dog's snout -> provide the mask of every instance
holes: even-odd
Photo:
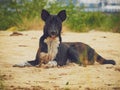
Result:
[[[53,31],[52,30],[51,35],[56,35],[56,33],[57,32]]]

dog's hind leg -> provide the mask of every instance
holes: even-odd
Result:
[[[71,62],[78,63],[76,64],[82,65],[81,59],[78,51],[72,46],[71,45],[68,49],[67,54],[68,58],[70,61]]]

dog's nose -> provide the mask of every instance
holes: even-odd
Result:
[[[52,30],[51,35],[56,35],[56,33],[57,32],[53,31]]]

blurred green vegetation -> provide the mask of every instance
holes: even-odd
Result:
[[[64,26],[68,27],[71,30],[77,32],[86,32],[90,30],[99,30],[104,31],[119,32],[120,34],[120,13],[116,14],[107,14],[100,12],[84,12],[81,10],[85,7],[82,7],[74,6],[71,0],[69,0],[69,5],[66,6],[64,0],[60,3],[60,2],[49,3],[49,6],[47,2],[49,0],[20,0],[19,4],[17,1],[18,0],[3,0],[0,4],[0,30],[5,30],[12,27],[16,27],[13,29],[22,30],[38,29],[42,29],[43,25],[43,21],[41,21],[40,16],[41,11],[43,8],[47,9],[50,13],[55,14],[59,12],[60,10],[65,9],[67,12],[67,19],[64,23]]]
[[[14,26],[19,30],[35,29],[37,28],[35,27],[39,25],[37,24],[41,24],[41,22],[40,15],[41,11],[46,4],[46,1],[48,0],[1,0],[0,5],[0,30],[5,30],[9,28]]]

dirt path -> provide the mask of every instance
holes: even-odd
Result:
[[[0,31],[0,76],[5,81],[3,82],[4,86],[0,84],[0,90],[120,90],[120,34],[116,33],[97,32],[81,33],[75,33],[67,32],[62,35],[63,39],[63,41],[78,41],[83,42],[89,45],[95,49],[99,54],[108,59],[113,59],[116,61],[117,65],[113,66],[114,65],[100,65],[96,62],[95,65],[84,67],[79,66],[76,64],[70,64],[63,67],[57,68],[44,69],[44,68],[29,67],[21,68],[16,67],[12,67],[14,64],[23,62],[25,61],[34,59],[37,51],[39,38],[42,34],[42,32],[40,31],[28,31],[20,32],[24,34],[23,35],[17,36],[8,36],[13,32],[4,31]]]

